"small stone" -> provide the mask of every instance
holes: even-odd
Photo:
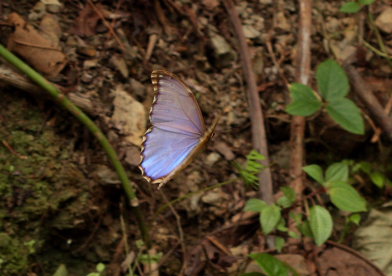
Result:
[[[77,49],[77,53],[88,57],[94,57],[98,54],[97,53],[96,49],[92,47],[87,46],[85,47],[80,47]]]
[[[94,77],[91,73],[87,72],[83,72],[82,77],[81,75],[81,80],[82,82],[88,84],[86,83],[91,83],[91,81],[92,81]]]
[[[130,146],[132,147],[127,148],[126,153],[125,162],[133,166],[135,166],[139,165],[140,159],[141,161],[140,149],[135,146]]]
[[[89,60],[85,60],[83,63],[83,68],[85,69],[89,69],[97,67],[97,66],[99,62],[99,60],[97,59],[87,59]]]
[[[220,158],[220,155],[217,153],[215,152],[211,152],[213,153],[210,153],[207,157],[205,161],[206,165],[210,167],[214,165]]]
[[[108,167],[104,165],[99,165],[95,171],[95,174],[103,183],[108,184],[116,184],[120,183],[119,179],[116,173]]]
[[[236,157],[230,148],[226,143],[222,142],[217,142],[215,145],[215,149],[221,154],[225,157],[226,160],[231,161]]]
[[[267,5],[272,4],[272,0],[259,0],[260,4],[262,4]]]
[[[132,94],[140,98],[145,98],[146,94],[146,86],[141,83],[135,79],[131,78],[130,81],[130,87]]]
[[[225,197],[222,191],[220,190],[214,190],[208,192],[200,198],[203,203],[212,204],[216,204],[225,199]]]
[[[129,73],[127,65],[123,57],[119,55],[113,55],[110,59],[110,63],[119,71],[124,78],[127,78],[129,75]]]
[[[250,25],[247,25],[243,26],[243,28],[244,34],[246,38],[253,39],[257,38],[261,36],[261,33],[252,26]]]
[[[224,38],[224,37],[220,35],[214,31],[210,31],[209,33],[211,41],[212,47],[214,50],[214,54],[216,58],[217,64],[215,64],[219,67],[223,67],[228,66],[235,60],[236,55],[234,51],[229,44]]]

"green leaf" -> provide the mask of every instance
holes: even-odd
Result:
[[[301,234],[294,231],[288,231],[288,236],[295,239],[299,239],[301,236]]]
[[[64,264],[60,264],[53,275],[54,276],[68,276],[69,274],[65,265]],[[0,268],[1,266],[1,261],[0,263]]]
[[[276,229],[283,232],[287,232],[288,230],[288,229],[286,225],[286,221],[283,219],[285,218],[281,218],[276,226]]]
[[[97,272],[102,273],[105,269],[105,264],[101,263],[98,263],[96,266],[96,268]]]
[[[293,83],[290,87],[291,97],[292,101],[287,107],[285,111],[292,115],[303,116],[307,116],[311,115],[320,109],[323,103],[315,96],[315,92],[309,87],[305,85],[298,83]]]
[[[275,245],[278,252],[282,252],[281,251],[285,244],[285,240],[281,237],[276,237],[275,240]]]
[[[342,182],[335,182],[332,186],[327,192],[329,195],[333,204],[341,210],[345,211],[354,212],[361,212],[367,210],[366,204],[366,200],[350,185],[346,183]]]
[[[296,194],[293,188],[292,188],[288,186],[284,186],[286,187],[282,187],[281,190],[284,194],[285,195],[281,197],[277,200],[277,204],[283,208],[287,208],[292,206],[292,205],[296,200]]]
[[[361,221],[361,217],[360,215],[356,213],[357,214],[353,214],[349,216],[348,220],[353,223],[357,225],[359,225],[360,221]]]
[[[306,221],[298,225],[298,228],[303,235],[309,237],[313,237],[313,235],[312,230],[311,230],[309,221]]]
[[[364,122],[361,113],[360,109],[350,100],[346,98],[341,98],[339,99],[335,99],[328,104],[327,109],[328,113],[341,127],[350,132],[361,135],[364,134]]]
[[[287,265],[275,257],[269,254],[265,253],[251,253],[250,257],[255,260],[258,264],[265,272],[268,276],[284,276],[289,275],[289,269]]]
[[[349,173],[349,169],[348,165],[342,162],[337,162],[339,163],[335,163],[329,166],[326,171],[326,179],[325,181],[330,183],[333,182],[339,181],[343,181],[343,182],[348,180]]]
[[[372,169],[372,165],[368,162],[364,161],[362,161],[358,163],[353,166],[352,171],[354,172],[358,172],[356,171],[362,170],[364,173],[369,174],[370,174]]]
[[[347,2],[341,6],[340,11],[346,13],[356,13],[361,9],[361,5],[359,3],[355,2]]]
[[[302,223],[302,215],[303,217],[302,213],[297,213],[293,211],[290,211],[289,213],[289,217],[294,220],[296,224],[298,224]]]
[[[346,73],[336,61],[330,59],[321,63],[318,67],[316,75],[317,80],[320,94],[325,98],[328,102],[336,99],[340,99],[347,95],[349,91],[349,82]]]
[[[359,4],[364,5],[369,5],[373,3],[374,3],[375,0],[359,0]]]
[[[267,202],[266,204],[263,200],[252,198],[247,201],[244,210],[246,211],[261,212],[264,207],[267,206]]]
[[[332,223],[332,218],[328,210],[321,206],[315,205],[310,210],[310,227],[313,234],[314,239],[317,245],[320,245],[324,243],[330,236],[332,232],[333,222]]]
[[[272,205],[268,205],[263,208],[260,214],[260,222],[262,229],[265,234],[268,234],[274,230],[278,223],[281,217],[281,209],[277,206],[274,204],[270,204]]]
[[[319,183],[322,184],[324,183],[324,178],[322,169],[319,165],[313,164],[311,165],[310,165],[303,167],[303,170],[311,177]]]
[[[373,183],[374,184],[379,188],[383,188],[385,186],[386,180],[386,176],[380,172],[376,171],[369,174],[370,178]]]
[[[259,162],[265,159],[265,157],[261,154],[256,151],[257,150],[252,150],[246,157],[247,161],[245,166],[243,166],[236,164],[236,168],[237,168],[239,172],[241,177],[244,179],[245,183],[246,184],[251,186],[255,188],[258,186],[258,176],[259,172],[265,167]]]

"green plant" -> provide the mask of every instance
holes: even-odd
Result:
[[[341,12],[348,13],[357,13],[364,6],[372,4],[375,0],[360,0],[358,1],[353,1],[347,2],[342,5],[340,9]]]
[[[350,183],[349,174],[349,166],[350,162],[346,161],[332,164],[325,171],[318,165],[310,165],[303,168],[306,173],[320,184],[333,205],[334,205],[340,210],[353,213],[363,212],[367,210],[367,202]],[[292,207],[296,200],[296,195],[294,190],[289,187],[281,187],[283,195],[277,200],[276,204],[268,204],[262,200],[253,198],[248,200],[244,209],[248,211],[258,212],[260,223],[263,233],[267,235],[276,230],[287,233],[290,237],[296,238],[300,237],[298,231],[290,231],[282,214],[283,210]],[[312,237],[317,245],[321,245],[331,236],[333,228],[333,221],[330,212],[324,207],[317,204],[313,204],[309,211],[308,217],[304,219],[302,214],[291,212],[288,214],[295,222],[300,233],[306,236]],[[346,221],[349,223],[358,224],[361,217],[357,214],[351,214]],[[285,245],[284,239],[280,238],[276,240],[278,251]]]
[[[295,191],[290,187],[282,187],[281,190],[283,192],[283,196],[278,199],[276,204],[268,204],[264,201],[259,199],[249,199],[246,204],[245,211],[251,211],[260,213],[259,219],[262,230],[266,235],[270,233],[275,230],[286,232],[288,231],[286,224],[281,214],[282,208],[287,208],[291,207],[294,203],[296,198]],[[279,247],[283,247],[284,245],[280,239],[279,242]]]
[[[98,263],[96,266],[96,272],[93,272],[86,275],[88,276],[100,276],[104,275],[105,267],[106,266],[102,263]]]
[[[316,78],[320,95],[307,86],[299,83],[293,83],[290,88],[292,102],[287,106],[286,111],[292,115],[303,116],[308,116],[314,114],[323,107],[333,120],[346,130],[355,134],[364,134],[364,122],[360,110],[355,104],[355,103],[346,97],[349,91],[349,82],[346,73],[336,61],[332,60],[326,60],[317,67]]]
[[[266,276],[264,275],[273,276],[299,275],[292,267],[282,261],[278,259],[272,255],[265,253],[253,253],[249,255],[263,270],[265,274],[257,272],[253,272],[249,273],[241,274],[241,276]]]
[[[372,183],[376,186],[381,189],[385,187],[386,186],[392,186],[392,182],[388,177],[385,172],[390,172],[392,168],[382,169],[378,168],[376,164],[373,164],[369,162],[361,161],[363,162],[353,163],[352,166],[352,170],[354,174],[358,174],[362,172],[363,173],[368,176],[371,182]]]
[[[355,190],[349,182],[349,167],[347,162],[340,162],[332,164],[328,167],[324,173],[322,169],[319,165],[309,165],[303,168],[306,173],[320,184],[325,188],[326,192],[329,196],[332,203],[338,208],[343,211],[354,212],[361,212],[367,210],[366,204],[366,200]]]
[[[245,184],[253,187],[256,188],[258,187],[258,173],[265,167],[259,162],[265,159],[265,157],[261,154],[255,150],[252,150],[246,157],[246,164],[243,166],[240,165],[235,163],[235,165],[240,175],[243,179],[245,182]]]

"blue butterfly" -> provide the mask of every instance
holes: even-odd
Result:
[[[151,75],[152,82],[155,95],[150,113],[150,121],[152,126],[147,130],[143,139],[141,154],[141,159],[139,167],[142,172],[143,177],[148,181],[154,184],[159,184],[158,189],[174,177],[177,173],[188,165],[196,154],[205,146],[207,142],[212,136],[218,120],[215,120],[211,127],[207,129],[199,106],[194,95],[187,85],[175,75],[165,70],[154,70]]]

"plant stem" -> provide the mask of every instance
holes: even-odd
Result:
[[[149,244],[148,234],[143,219],[143,217],[138,206],[138,200],[133,185],[128,178],[124,168],[119,159],[116,152],[106,137],[97,125],[80,109],[72,102],[55,86],[48,81],[40,74],[12,53],[2,45],[0,43],[0,55],[7,61],[25,74],[34,82],[41,87],[54,98],[53,99],[70,112],[81,122],[85,125],[98,140],[107,154],[121,182],[133,211],[134,211],[142,236],[148,240],[144,241]]]

